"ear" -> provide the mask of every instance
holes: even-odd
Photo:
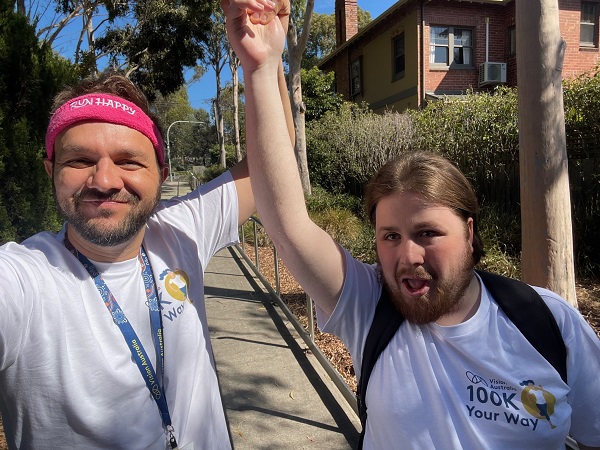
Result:
[[[46,158],[44,160],[44,165],[46,172],[51,179],[53,178],[53,162],[50,160]]]
[[[466,225],[467,225],[467,239],[469,243],[470,249],[471,247],[471,253],[473,253],[474,227],[474,221],[472,217],[468,217]]]
[[[160,169],[161,173],[161,183],[165,182],[169,174],[169,170],[168,166],[165,166]]]

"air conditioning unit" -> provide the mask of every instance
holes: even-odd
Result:
[[[480,64],[479,69],[479,86],[494,84],[506,83],[506,63],[492,62],[485,62]]]

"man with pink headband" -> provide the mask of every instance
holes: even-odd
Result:
[[[19,244],[10,242],[0,248],[0,407],[9,448],[41,449],[231,449],[231,445],[219,390],[205,315],[203,275],[210,258],[219,250],[238,241],[238,227],[256,210],[245,163],[240,163],[216,179],[185,196],[159,203],[162,183],[168,175],[161,132],[142,93],[122,75],[106,74],[95,80],[87,80],[58,94],[47,131],[45,168],[52,181],[57,207],[66,220],[60,233],[41,232]]]

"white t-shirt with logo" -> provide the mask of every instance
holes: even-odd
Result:
[[[433,324],[418,326],[405,321],[377,361],[369,381],[366,396],[368,415],[364,445],[364,450],[397,448],[410,449],[563,449],[567,433],[586,445],[600,446],[600,341],[578,312],[557,295],[545,289],[535,288],[550,308],[557,321],[567,348],[568,387],[550,364],[529,343],[509,320],[484,287],[479,308],[473,317],[460,325],[446,327]],[[359,378],[364,345],[382,288],[373,267],[357,261],[346,252],[346,278],[340,299],[330,318],[317,308],[318,323],[321,329],[339,336],[346,344],[352,356],[355,370]]]
[[[76,449],[165,449],[166,439],[159,410],[142,377],[119,328],[113,321],[91,277],[79,261],[64,247],[64,228],[59,234],[39,233],[19,245],[11,242],[0,248],[0,410],[10,446],[39,449],[71,448]],[[237,242],[238,202],[231,174],[227,173],[182,198],[161,203],[147,225],[144,243],[151,264],[161,303],[164,334],[164,385],[176,438],[180,447],[193,442],[195,450],[231,448],[215,370],[205,313],[203,273],[210,258],[220,249]],[[96,264],[141,341],[156,371],[156,355],[151,335],[149,314],[139,260],[135,259],[115,264]]]

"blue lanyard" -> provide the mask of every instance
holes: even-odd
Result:
[[[177,447],[165,394],[164,387],[160,382],[144,348],[136,333],[94,264],[85,256],[76,250],[65,235],[65,245],[70,252],[77,257],[93,279],[108,311],[119,328],[141,373],[152,396],[155,400],[159,409],[163,423],[168,433],[170,447],[175,450]],[[162,378],[164,371],[164,357],[163,328],[159,302],[156,290],[156,285],[147,255],[142,245],[140,249],[139,257],[142,268],[142,273],[150,316],[151,331],[156,352],[157,363]]]

